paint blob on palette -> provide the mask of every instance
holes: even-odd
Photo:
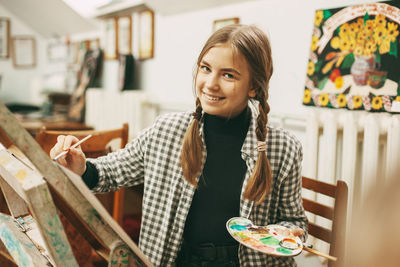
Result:
[[[297,237],[291,234],[288,228],[278,225],[256,226],[248,219],[240,217],[235,217],[228,220],[226,224],[227,230],[235,240],[248,247],[263,253],[279,256],[295,256],[302,252],[303,247],[302,242],[299,237]]]

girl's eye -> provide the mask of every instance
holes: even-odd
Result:
[[[226,78],[230,79],[234,79],[235,78],[234,75],[233,75],[230,73],[225,73],[222,75]]]
[[[201,69],[206,72],[210,72],[211,71],[209,67],[204,65],[200,66]]]

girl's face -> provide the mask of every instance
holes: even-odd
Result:
[[[209,114],[227,118],[234,117],[242,112],[247,105],[249,97],[255,97],[255,90],[250,90],[250,76],[248,64],[243,55],[239,53],[233,54],[233,50],[229,44],[225,43],[212,47],[203,57],[200,63],[195,82],[196,93],[200,100],[203,111]]]

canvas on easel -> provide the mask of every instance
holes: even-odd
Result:
[[[15,155],[8,150],[2,150],[0,154],[0,176],[2,190],[5,194],[12,216],[0,214],[0,236],[3,230],[11,235],[13,242],[6,248],[19,266],[79,266],[77,264],[57,213],[58,209],[88,242],[96,252],[109,262],[109,266],[153,266],[129,237],[112,218],[101,204],[82,181],[81,177],[53,162],[30,135],[17,121],[4,104],[0,102],[0,130],[4,131],[19,151],[23,152],[23,157]],[[35,223],[40,233],[39,236],[43,245],[39,245],[31,239],[25,240],[16,230],[14,221],[20,219],[26,226],[25,217]],[[20,203],[21,211],[17,212],[16,203]],[[38,247],[47,252],[47,257],[43,254]],[[37,265],[36,261],[39,257],[43,262]],[[13,246],[19,248],[16,252],[12,250]],[[31,261],[33,265],[26,264]],[[48,265],[42,265],[44,261]],[[30,255],[24,258],[23,255]]]

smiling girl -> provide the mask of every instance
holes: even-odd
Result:
[[[144,183],[143,210],[139,246],[152,263],[157,266],[296,266],[292,258],[281,258],[263,254],[240,245],[228,234],[225,225],[228,219],[239,216],[249,218],[256,225],[280,224],[287,227],[304,240],[306,236],[307,222],[301,199],[301,171],[302,149],[299,141],[287,132],[268,125],[269,106],[267,102],[269,81],[273,71],[270,44],[265,34],[258,27],[235,24],[225,27],[215,32],[207,41],[198,58],[194,81],[196,97],[196,112],[166,114],[158,118],[151,128],[146,129],[123,149],[97,159],[86,159],[80,148],[73,149],[57,161],[82,176],[87,185],[95,192],[104,192]],[[78,141],[74,136],[60,136],[50,155],[54,156]]]

